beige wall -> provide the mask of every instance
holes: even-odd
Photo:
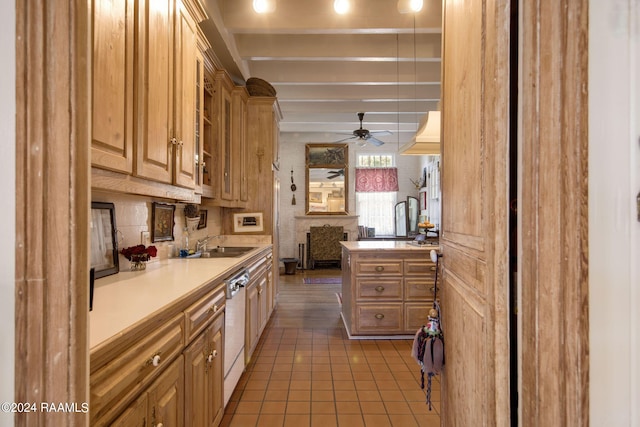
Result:
[[[0,211],[0,240],[2,244],[0,260],[0,341],[2,345],[0,351],[0,402],[14,402],[14,376],[15,346],[14,321],[15,305],[14,299],[15,291],[15,260],[13,248],[15,247],[15,115],[16,111],[15,100],[15,5],[13,1],[0,2],[0,26],[3,30],[0,36],[0,50],[3,54],[3,60],[0,65],[0,73],[3,77],[0,81],[0,130],[4,140],[2,144],[2,156],[0,156],[0,198],[3,202],[3,207]],[[0,425],[13,425],[13,414],[0,411]]]

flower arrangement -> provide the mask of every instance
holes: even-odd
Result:
[[[199,210],[197,205],[193,204],[186,204],[184,208],[185,217],[190,218],[199,218]]]
[[[157,248],[154,246],[145,247],[144,245],[140,244],[140,245],[124,248],[120,252],[127,260],[131,261],[131,270],[142,270],[146,268],[145,262],[149,260],[151,257],[155,257],[157,254]]]

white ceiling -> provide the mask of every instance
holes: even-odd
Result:
[[[412,138],[426,112],[437,109],[440,97],[442,0],[424,0],[424,8],[418,13],[402,14],[398,12],[397,0],[351,0],[351,12],[347,15],[337,15],[333,9],[333,0],[277,0],[276,11],[260,16],[252,10],[252,0],[203,0],[211,18],[200,25],[212,45],[215,56],[238,84],[251,77],[259,77],[274,85],[284,118],[281,122],[282,139],[304,142],[333,142],[349,137],[352,131],[359,127],[357,112],[365,112],[363,127],[372,131],[391,131],[392,135],[374,135],[385,143],[385,148],[401,146]]]

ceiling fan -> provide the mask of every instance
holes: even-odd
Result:
[[[327,176],[327,177],[329,180],[337,178],[341,176],[344,177],[344,169],[341,169],[337,170],[332,170],[328,171]]]
[[[377,139],[372,135],[391,135],[391,132],[387,131],[381,131],[371,132],[368,130],[363,128],[362,124],[365,113],[363,112],[358,112],[357,114],[359,118],[360,124],[360,128],[353,131],[351,137],[343,139],[336,142],[342,142],[347,141],[353,139],[357,139],[357,145],[362,146],[369,142],[376,146],[380,146],[384,144],[384,142]]]

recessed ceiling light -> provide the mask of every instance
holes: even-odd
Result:
[[[418,12],[422,9],[423,5],[423,0],[398,0],[398,11],[401,13],[411,13]]]
[[[253,8],[256,13],[260,13],[260,14],[273,12],[276,8],[276,0],[253,0]]]
[[[344,14],[348,12],[350,8],[350,4],[349,0],[335,0],[334,3],[334,9],[336,13],[340,14]]]

